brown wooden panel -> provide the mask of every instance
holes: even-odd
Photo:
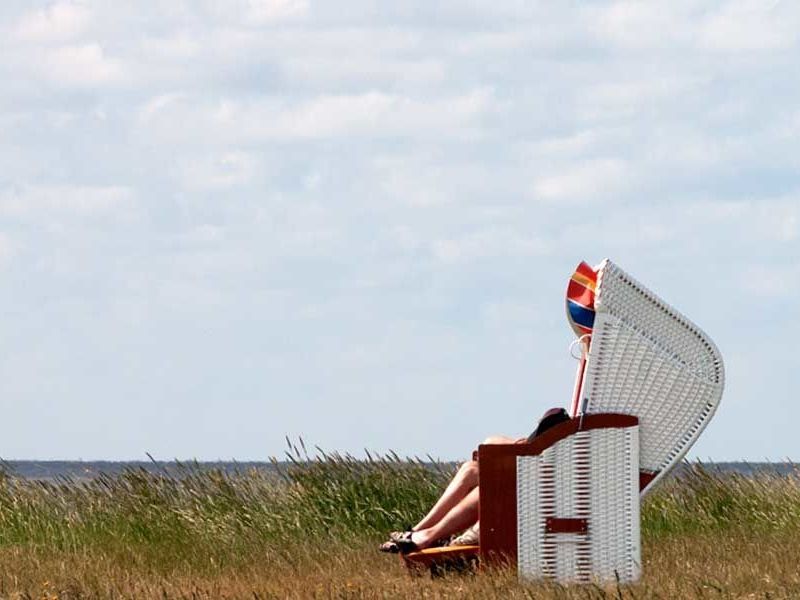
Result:
[[[650,472],[644,471],[640,471],[639,482],[640,487],[640,491],[643,491],[657,475],[657,473]]]
[[[563,518],[547,517],[545,523],[545,531],[548,533],[588,533],[588,519],[582,518]]]
[[[496,450],[508,448],[522,448],[526,445],[515,444],[513,445],[483,445],[479,446],[480,524],[480,540],[481,556],[485,563],[497,565],[503,562],[515,562],[517,553],[517,513],[516,490],[516,454]]]

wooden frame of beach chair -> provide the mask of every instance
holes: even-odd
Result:
[[[549,577],[562,581],[604,580],[611,575],[608,565],[614,563],[613,574],[618,581],[631,581],[638,577],[638,541],[638,505],[619,515],[620,490],[628,480],[624,472],[604,471],[604,464],[631,466],[631,456],[638,456],[638,489],[644,494],[679,462],[702,432],[719,405],[724,385],[724,365],[718,349],[703,331],[608,259],[594,269],[582,262],[572,279],[568,293],[568,314],[584,348],[576,379],[571,421],[552,429],[557,438],[569,428],[575,429],[554,442],[550,431],[530,444],[480,446],[479,451],[480,479],[480,547],[418,551],[405,557],[408,566],[436,564],[456,556],[460,560],[479,551],[483,564],[516,563],[521,577]],[[639,445],[612,448],[593,442],[577,442],[587,432],[599,438],[602,427],[588,427],[607,413],[637,417]],[[589,503],[600,512],[586,516],[576,516],[588,500],[577,492],[576,469],[578,465],[592,464],[588,479],[613,482],[609,490],[590,483]],[[608,528],[602,524],[606,518],[612,523],[624,523],[632,538],[612,535],[620,525]],[[598,560],[603,556],[618,557],[612,560]]]

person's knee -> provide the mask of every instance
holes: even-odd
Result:
[[[471,482],[476,486],[479,478],[478,462],[470,460],[463,463],[462,464],[459,469],[459,475],[467,482]]]

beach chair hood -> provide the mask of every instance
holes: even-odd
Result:
[[[566,297],[567,314],[570,325],[584,343],[572,411],[573,415],[613,412],[638,416],[640,424],[640,467],[644,474],[644,488],[648,488],[680,461],[699,436],[718,407],[724,387],[724,367],[721,354],[711,338],[696,325],[607,258],[595,268],[581,262],[569,280]]]

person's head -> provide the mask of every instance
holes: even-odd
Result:
[[[553,427],[563,422],[570,420],[570,416],[564,408],[553,408],[546,411],[540,419],[534,432],[529,436],[528,441],[531,441]]]

